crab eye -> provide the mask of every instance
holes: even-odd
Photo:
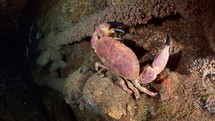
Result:
[[[96,34],[100,40],[101,37],[103,37],[103,32],[102,31],[98,31]]]

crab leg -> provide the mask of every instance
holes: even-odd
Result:
[[[140,96],[138,91],[133,85],[130,81],[126,80],[124,80],[120,77],[118,77],[117,80],[118,80],[118,84],[122,87],[123,90],[131,94],[134,92],[135,98],[139,98],[139,96]],[[95,62],[95,68],[100,75],[105,76],[102,74],[102,70],[103,69],[106,69],[107,69],[104,65],[98,62]],[[101,69],[98,68],[101,67]],[[127,86],[128,84],[128,88]]]
[[[95,68],[98,73],[104,77],[104,74],[102,74],[102,71],[104,71],[104,69],[107,69],[104,65],[98,62],[95,62]],[[99,69],[100,66],[101,69]]]
[[[155,96],[159,93],[155,93],[150,91],[144,87],[141,86],[138,79],[137,79],[133,81],[134,86],[140,90],[140,91],[145,93],[151,96]]]
[[[154,60],[152,64],[152,67],[149,66],[145,68],[143,72],[140,74],[139,78],[142,83],[149,83],[156,79],[157,76],[165,67],[169,58],[169,50],[170,42],[170,38],[171,37],[167,36],[167,39],[163,49],[161,51]]]
[[[124,80],[120,77],[116,78],[118,79],[118,82],[117,82],[119,85],[119,87],[120,85],[122,89],[127,92],[131,94],[133,93],[128,87],[127,89],[127,85],[126,85]]]
[[[95,68],[98,72],[99,71],[99,67],[106,69],[107,69],[104,65],[98,62],[95,62]]]
[[[131,89],[132,90],[136,99],[138,99],[140,95],[138,89],[134,87],[134,86],[130,81],[126,80],[125,81],[127,84],[130,90]]]

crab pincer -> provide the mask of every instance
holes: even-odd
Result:
[[[152,67],[149,66],[145,68],[143,72],[140,75],[140,79],[142,83],[149,83],[155,80],[158,74],[162,72],[164,69],[168,61],[169,57],[169,53],[170,39],[169,35],[167,35],[167,39],[165,44],[163,48],[160,52],[155,58],[152,64]]]
[[[129,92],[133,92],[136,98],[139,98],[139,91],[143,92],[151,96],[154,96],[158,94],[153,92],[151,92],[144,87],[140,84],[149,83],[156,79],[157,75],[164,69],[167,63],[169,57],[169,53],[170,39],[168,35],[167,40],[164,46],[164,47],[154,60],[151,66],[146,67],[142,73],[140,75],[140,67],[139,62],[134,52],[128,47],[119,41],[112,37],[108,37],[111,36],[109,35],[116,32],[125,33],[122,29],[124,29],[124,25],[114,22],[109,22],[99,25],[93,33],[91,40],[91,45],[106,68],[115,75],[116,75],[121,82],[121,86],[125,91]],[[127,83],[125,83],[121,81],[125,81]],[[95,64],[98,65],[100,64]]]

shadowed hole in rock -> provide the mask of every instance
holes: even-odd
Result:
[[[66,62],[66,55],[64,54],[62,58],[63,61]]]
[[[148,89],[149,90],[152,92],[156,93],[157,92],[158,92],[155,88],[150,86]],[[151,98],[155,98],[153,96],[147,95],[147,97]],[[158,94],[159,96],[159,93]]]
[[[76,44],[81,43],[85,41],[87,42],[91,42],[91,36],[85,36],[87,37],[83,37],[80,41],[76,41],[65,45],[60,46],[63,48],[64,48],[68,46],[72,46]]]
[[[84,41],[91,42],[91,36],[87,36],[83,38],[82,37],[81,42]]]
[[[139,46],[137,46],[135,42],[131,40],[126,39],[122,41],[124,42],[123,43],[127,46],[134,52],[138,59],[142,58],[148,51],[145,49]]]
[[[175,54],[170,56],[166,67],[170,69],[171,71],[175,71],[177,68],[180,60],[182,56],[182,52],[180,50],[179,52]]]
[[[145,61],[140,63],[140,67],[143,68],[147,65],[150,64],[152,64],[153,60],[147,60],[149,61]]]
[[[49,73],[49,69],[51,66],[53,62],[54,61],[49,61],[43,68],[40,72],[40,74],[48,74]]]
[[[163,17],[154,17],[147,22],[149,24],[154,24],[156,26],[162,26],[163,22],[165,22],[167,20],[177,20],[181,18],[183,18],[178,14],[174,14],[176,15],[171,15]]]
[[[61,75],[61,68],[58,68],[56,71],[58,75],[58,77],[61,77],[62,73]]]
[[[151,65],[153,61],[154,60],[149,60],[147,61],[141,62],[140,65],[140,75],[142,73],[145,67],[147,67],[147,65],[150,66],[151,66]]]

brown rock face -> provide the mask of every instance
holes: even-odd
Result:
[[[95,10],[95,7],[87,6],[87,4],[80,2],[73,2],[73,9],[66,1],[69,3],[76,0],[61,0],[61,5],[59,1],[52,9],[42,16],[43,18],[39,19],[38,31],[44,34],[44,38],[39,43],[38,50],[41,52],[38,60],[46,61],[39,65],[41,69],[35,76],[50,87],[54,86],[58,86],[65,97],[65,101],[69,104],[74,111],[78,119],[87,120],[128,120],[166,120],[170,119],[175,120],[214,120],[215,105],[214,80],[215,57],[208,44],[215,49],[215,39],[214,4],[213,0],[199,1],[201,0],[188,0],[182,1],[176,0],[172,1],[168,0],[156,0],[152,1],[142,0],[123,0],[122,2],[110,4],[112,0],[107,0],[110,2],[101,3],[101,6],[95,11],[85,13],[84,10]],[[153,83],[144,86],[155,90],[160,94],[156,97],[152,98],[141,93],[141,100],[133,100],[132,95],[125,92],[115,84],[116,80],[110,70],[104,70],[104,77],[98,74],[94,67],[94,62],[100,61],[91,49],[89,45],[90,38],[96,26],[106,21],[114,21],[124,23],[128,28],[128,32],[123,38],[121,42],[125,44],[132,49],[139,59],[141,69],[150,64],[163,45],[166,35],[170,35],[171,39],[170,53],[170,57],[166,68]],[[101,52],[105,58],[108,54],[107,51]],[[78,15],[74,12],[76,9],[82,11]],[[84,9],[78,9],[80,5],[85,5]],[[68,63],[63,67],[60,62]],[[100,5],[93,1],[92,4]],[[47,81],[52,83],[45,83]],[[60,86],[56,85],[62,83]],[[124,63],[124,61],[118,63]]]
[[[177,11],[181,13],[184,18],[186,18],[186,19],[196,23],[203,27],[203,31],[205,35],[204,36],[208,39],[209,43],[213,50],[214,52],[215,50],[215,20],[214,22],[215,16],[215,1],[213,0],[207,0],[203,1],[199,0],[194,0],[192,1],[186,0],[182,2],[179,0],[175,0],[176,4],[177,2],[176,7]]]

